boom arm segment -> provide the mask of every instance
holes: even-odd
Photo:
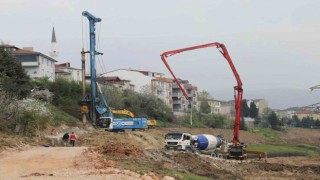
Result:
[[[210,47],[216,47],[228,62],[231,69],[235,77],[237,82],[237,86],[234,86],[234,90],[235,92],[234,96],[235,100],[235,107],[236,111],[234,127],[234,134],[233,143],[238,145],[239,141],[239,135],[240,121],[241,115],[242,97],[243,95],[242,82],[238,73],[225,46],[226,45],[216,42],[212,43],[210,43],[191,47],[180,49],[165,52],[161,54],[161,58],[163,62],[175,80],[186,99],[190,101],[191,98],[188,96],[185,90],[181,84],[178,80],[167,62],[166,58],[182,52],[198,49]]]

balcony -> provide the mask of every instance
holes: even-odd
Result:
[[[172,84],[172,88],[175,89],[177,89],[178,88],[179,90],[179,86],[176,84]]]
[[[23,67],[32,67],[39,66],[39,64],[36,60],[36,62],[23,62],[21,63]]]
[[[172,93],[172,97],[181,97],[182,95],[182,93],[178,92],[174,92],[176,93]]]

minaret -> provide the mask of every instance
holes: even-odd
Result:
[[[56,58],[57,57],[59,53],[57,49],[57,43],[55,33],[55,31],[54,26],[52,32],[51,47],[50,55],[52,58]]]

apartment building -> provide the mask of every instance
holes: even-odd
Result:
[[[315,120],[319,119],[320,121],[320,114],[316,112],[308,110],[300,110],[302,111],[298,111],[297,110],[296,115],[300,121],[301,120],[304,118],[305,118],[309,117],[314,119]]]
[[[82,81],[82,73],[81,69],[79,69],[71,67],[69,61],[68,63],[56,64],[55,67],[55,73],[56,77],[61,77],[71,81]]]
[[[162,77],[155,77],[155,79],[152,79],[151,82],[151,94],[152,94],[160,98],[168,107],[170,109],[173,111],[172,93],[172,89],[173,79]]]
[[[164,74],[155,72],[139,70],[131,69],[116,69],[118,70],[111,71],[100,75],[99,77],[119,77],[120,79],[129,80],[131,84],[135,85],[134,86],[134,90],[137,92],[142,92],[148,91],[148,93],[151,93],[151,81],[157,77],[162,77],[163,75]]]
[[[178,115],[179,114],[185,113],[190,111],[190,108],[197,108],[198,104],[198,89],[197,87],[190,84],[188,80],[179,80],[181,84],[185,90],[188,96],[191,97],[190,103],[191,101],[191,107],[189,105],[189,101],[184,97],[182,92],[177,84],[173,82],[172,87],[172,96],[173,108],[173,112]]]
[[[55,81],[55,63],[58,62],[58,61],[42,53],[33,50],[33,47],[25,47],[21,49],[15,46],[11,45],[0,45],[1,48],[10,53],[14,56],[19,60],[21,61],[22,66],[30,77],[31,78],[35,79],[39,78],[46,77],[51,81]]]
[[[102,84],[105,85],[111,85],[120,89],[123,90],[127,89],[134,90],[135,85],[130,83],[130,81],[128,80],[122,79],[116,76],[112,76],[110,77],[98,77],[96,78],[97,82]]]

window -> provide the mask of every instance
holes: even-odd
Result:
[[[183,140],[190,140],[190,136],[184,135],[183,138]]]

